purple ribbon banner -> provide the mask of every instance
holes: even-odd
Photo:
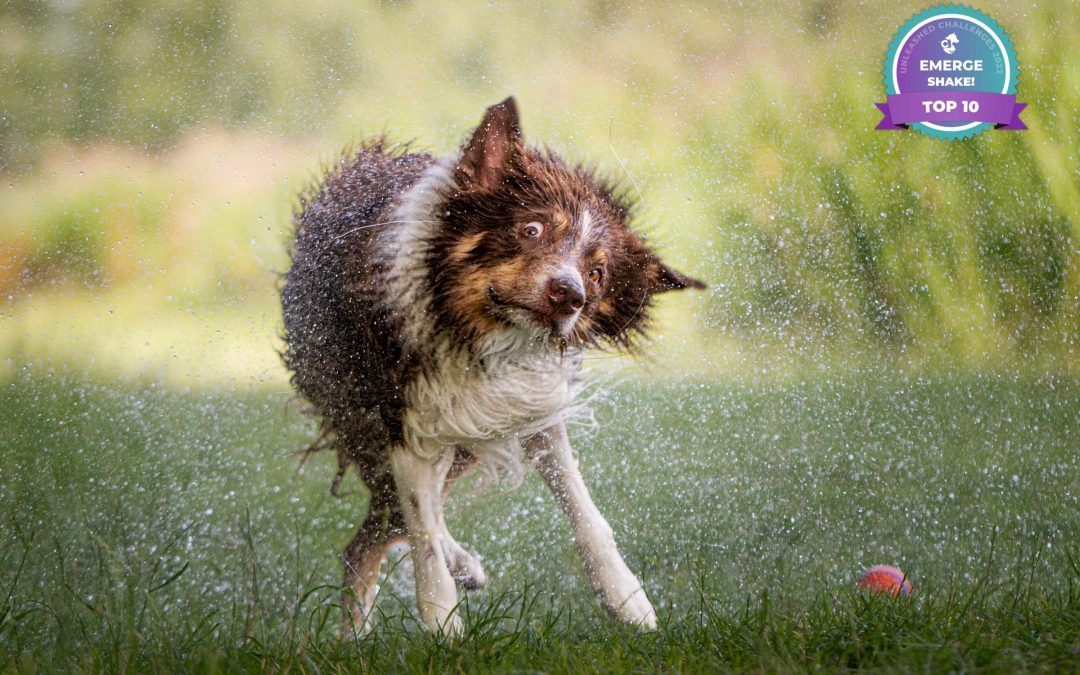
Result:
[[[1018,115],[1028,104],[1016,102],[1016,95],[975,92],[945,91],[905,93],[887,96],[887,103],[875,104],[884,115],[884,119],[877,125],[876,130],[904,130],[908,124],[915,122],[946,123],[965,123],[969,122],[994,123],[997,130],[1026,130],[1026,126]]]

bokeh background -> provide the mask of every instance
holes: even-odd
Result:
[[[653,355],[664,368],[635,364],[629,372],[770,375],[882,363],[902,369],[1014,367],[1076,370],[1080,309],[1080,61],[1080,6],[1070,1],[982,3],[1013,37],[1021,66],[1019,91],[1029,132],[989,132],[964,143],[939,142],[914,133],[873,132],[883,94],[881,64],[891,33],[922,5],[896,2],[620,3],[606,1],[521,3],[128,1],[12,1],[0,8],[0,167],[4,179],[0,217],[0,366],[8,376],[26,362],[43,360],[128,378],[160,377],[184,386],[285,386],[278,360],[277,276],[284,268],[295,196],[350,144],[378,132],[441,153],[452,151],[486,106],[511,93],[520,98],[526,134],[621,180],[642,203],[640,223],[676,264],[712,282],[708,294],[664,300]]]
[[[350,475],[338,500],[328,494],[335,458],[317,452],[301,470],[294,454],[315,438],[314,422],[296,411],[282,363],[279,294],[297,196],[356,141],[378,133],[440,153],[452,152],[490,104],[515,94],[527,136],[617,178],[640,201],[640,225],[675,266],[711,283],[708,291],[663,296],[645,358],[595,354],[586,363],[606,385],[595,406],[600,430],[571,429],[587,481],[672,635],[774,610],[796,627],[778,659],[806,653],[826,670],[884,663],[851,591],[860,568],[890,562],[910,572],[920,595],[900,610],[931,632],[905,639],[886,621],[887,643],[912,652],[910,670],[1030,669],[1029,646],[1049,670],[1074,668],[1080,525],[1080,52],[1080,2],[979,2],[1015,40],[1027,132],[988,132],[960,143],[879,130],[883,56],[892,35],[924,2],[814,0],[741,2],[410,2],[167,0],[6,0],[0,11],[0,670],[166,670],[245,653],[249,671],[284,670],[287,659],[322,658],[337,621],[339,554],[366,512],[366,492]],[[511,631],[552,621],[572,627],[561,648],[577,653],[580,635],[600,651],[618,650],[573,550],[569,528],[535,475],[516,491],[460,486],[446,516],[459,542],[482,557],[493,587],[470,597],[469,617],[519,616]],[[407,558],[384,585],[382,636],[409,635],[412,602]],[[718,669],[802,670],[764,661],[742,668],[728,658],[737,644],[673,650],[715,658]],[[815,629],[848,625],[833,655],[820,656]],[[974,635],[999,635],[1003,649],[962,661]],[[431,667],[420,645],[417,673]]]

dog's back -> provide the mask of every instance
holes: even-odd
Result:
[[[295,387],[321,414],[325,432],[340,454],[343,467],[356,463],[361,470],[380,461],[390,443],[400,442],[404,386],[414,365],[403,352],[400,337],[402,319],[386,301],[383,281],[390,263],[378,249],[388,230],[401,226],[384,217],[402,193],[412,186],[433,162],[431,155],[403,152],[379,142],[362,147],[355,156],[332,171],[313,194],[303,202],[297,218],[292,267],[286,275],[282,297],[287,346],[285,357]]]

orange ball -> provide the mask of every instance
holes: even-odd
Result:
[[[885,565],[879,565],[868,568],[858,582],[858,587],[874,593],[887,593],[894,597],[901,595],[907,596],[911,593],[912,587],[910,581],[902,571],[896,567]]]

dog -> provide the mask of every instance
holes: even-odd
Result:
[[[631,200],[591,170],[567,163],[552,151],[525,145],[513,97],[487,109],[482,121],[454,155],[440,158],[378,139],[363,144],[302,197],[296,216],[292,260],[282,288],[286,348],[283,355],[294,386],[321,420],[320,436],[310,449],[333,448],[340,466],[332,487],[334,494],[346,470],[354,467],[370,492],[368,514],[344,553],[344,631],[360,634],[370,630],[377,581],[389,546],[407,539],[414,569],[418,615],[429,629],[453,635],[461,632],[456,584],[471,590],[485,586],[485,570],[450,536],[442,506],[452,483],[478,464],[493,473],[519,477],[526,466],[535,467],[563,509],[593,588],[612,617],[647,630],[656,627],[656,615],[640,583],[617,551],[611,528],[592,501],[567,438],[566,422],[574,413],[583,353],[590,349],[631,349],[646,327],[654,294],[677,289],[706,287],[704,283],[669,268],[631,227]]]

